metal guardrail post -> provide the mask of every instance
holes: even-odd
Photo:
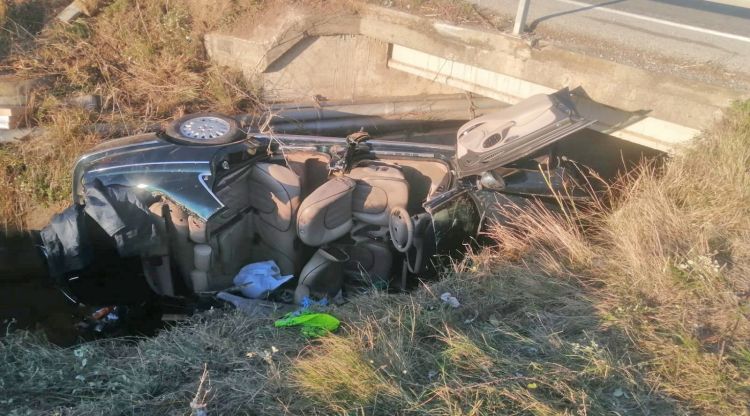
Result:
[[[513,35],[519,35],[525,31],[526,27],[526,21],[528,13],[529,8],[530,0],[519,0],[513,31]]]

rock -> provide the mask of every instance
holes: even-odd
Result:
[[[452,296],[450,292],[446,292],[446,293],[441,294],[440,299],[445,303],[449,305],[453,308],[459,308],[461,305],[459,301],[456,297]]]
[[[86,110],[95,112],[99,110],[101,106],[101,97],[97,95],[80,95],[72,97],[67,98],[66,101],[69,105],[82,108]]]
[[[31,135],[40,130],[39,128],[25,128],[21,129],[0,130],[0,144],[14,142],[25,138]]]
[[[82,15],[91,16],[98,10],[101,2],[100,0],[75,0],[64,9],[57,15],[57,19],[68,24]]]
[[[45,82],[44,77],[32,78],[24,78],[13,75],[0,75],[0,107],[6,108],[13,107],[25,107],[28,103],[32,90]]]
[[[62,10],[56,17],[59,20],[66,23],[70,23],[71,22],[79,17],[84,14],[84,10],[78,2],[74,1],[69,5]]]

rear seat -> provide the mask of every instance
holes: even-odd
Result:
[[[389,279],[393,260],[392,247],[387,238],[389,216],[394,207],[407,207],[409,196],[409,185],[400,167],[377,161],[362,161],[346,175],[333,177],[315,188],[304,191],[300,177],[291,167],[301,169],[303,176],[310,167],[320,171],[317,164],[300,163],[290,167],[273,163],[258,163],[233,180],[248,192],[229,186],[218,191],[227,208],[228,221],[233,221],[245,208],[252,208],[250,215],[206,240],[206,229],[201,231],[199,238],[189,238],[194,244],[214,248],[209,256],[223,265],[209,276],[198,280],[208,280],[212,288],[229,284],[237,269],[248,262],[274,260],[283,274],[299,275],[300,286],[313,288],[318,296],[335,295],[345,280],[355,286],[383,286]],[[191,255],[190,260],[182,267],[187,274],[197,271],[208,273],[209,267],[193,268]],[[309,180],[308,185],[321,182],[322,172]],[[192,282],[196,290],[205,290],[210,287]],[[306,246],[319,250],[312,254]],[[336,291],[329,294],[326,288],[331,288]]]
[[[300,273],[298,292],[306,295],[310,288],[316,288],[318,292],[330,292],[326,289],[341,284],[341,267],[334,263],[343,263],[343,269],[350,282],[380,284],[387,283],[392,263],[391,249],[385,239],[391,209],[398,207],[406,208],[408,202],[409,186],[398,166],[377,162],[368,162],[351,170],[349,174],[333,178],[313,191],[300,204],[297,219],[297,230],[299,238],[308,246],[321,247]],[[337,254],[333,256],[328,248],[332,244],[340,247],[346,254],[345,258]],[[327,293],[316,293],[321,296]]]
[[[282,274],[295,274],[301,269],[301,246],[297,241],[297,216],[300,205],[300,194],[301,190],[299,178],[291,169],[281,165],[266,163],[259,163],[253,167],[248,181],[249,191],[249,204],[255,211],[253,218],[256,230],[261,240],[260,250],[253,255],[260,260],[274,260],[279,267]]]

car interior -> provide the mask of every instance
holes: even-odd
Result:
[[[401,271],[400,252],[389,237],[389,224],[395,208],[403,216],[419,218],[426,216],[422,205],[425,200],[450,188],[452,178],[449,164],[439,160],[412,159],[405,157],[359,159],[346,173],[330,174],[331,156],[317,151],[290,149],[260,162],[238,168],[216,181],[213,191],[226,207],[206,222],[187,213],[184,209],[169,201],[165,201],[171,257],[176,264],[158,271],[146,269],[147,279],[153,282],[165,281],[170,269],[182,275],[186,286],[194,292],[220,290],[232,286],[232,280],[242,267],[253,262],[275,260],[283,275],[292,274],[299,279],[295,298],[334,296],[343,287],[352,291],[373,286],[385,289],[394,271]],[[418,232],[423,232],[428,228],[422,225]],[[403,233],[396,228],[390,232]],[[424,241],[417,236],[414,242]]]

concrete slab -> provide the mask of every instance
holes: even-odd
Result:
[[[0,130],[0,144],[6,143],[10,143],[18,141],[30,136],[30,135],[38,132],[38,128],[21,128],[23,129]]]
[[[368,37],[347,35],[307,37],[288,48],[279,46],[272,50],[276,53],[285,50],[273,61],[264,52],[267,46],[231,36],[213,34],[205,38],[209,55],[216,63],[239,69],[249,78],[262,80],[264,99],[271,101],[307,101],[345,100],[358,101],[368,98],[379,97],[460,93],[458,89],[442,85],[405,73],[389,69],[386,64],[389,54],[389,44]]]
[[[24,106],[28,103],[29,96],[34,88],[44,82],[44,78],[32,78],[32,79],[20,77],[13,75],[0,75],[0,106],[4,107],[15,106],[13,107]]]
[[[83,9],[79,3],[74,1],[63,9],[56,17],[59,20],[65,23],[69,23],[74,20],[83,15],[84,13]]]
[[[648,111],[651,116],[694,128],[701,128],[713,122],[724,107],[741,97],[740,93],[717,86],[684,80],[677,77],[653,73],[640,69],[572,52],[548,45],[530,45],[523,40],[502,33],[454,26],[387,9],[372,7],[362,16],[362,34],[453,61],[463,63],[551,88],[555,90],[565,87],[578,89],[593,101],[629,112]]]
[[[527,36],[543,39],[565,48],[655,72],[676,75],[700,81],[715,83],[734,89],[750,90],[750,9],[713,3],[701,0],[657,1],[647,0],[607,1],[573,0],[537,0],[532,2],[527,21],[530,31]],[[469,0],[484,13],[512,21],[519,0]],[[747,8],[750,2],[742,0]]]
[[[245,39],[215,34],[206,37],[206,46],[210,56],[219,63],[242,69],[249,75],[260,72],[275,97],[297,101],[326,90],[336,98],[350,97],[445,93],[467,90],[511,104],[534,93],[549,92],[566,87],[574,91],[582,112],[598,121],[597,129],[622,138],[662,150],[668,149],[693,137],[699,129],[710,126],[733,100],[743,98],[740,93],[720,87],[656,73],[576,53],[545,44],[537,45],[502,33],[455,26],[381,7],[367,6],[356,16],[301,16],[285,24],[268,26]],[[419,82],[445,86],[448,92]],[[395,74],[408,73],[407,78]]]
[[[388,62],[389,67],[441,83],[502,101],[510,104],[514,104],[531,95],[554,93],[555,89],[506,75],[410,49],[394,44],[391,57]],[[589,120],[598,120],[591,128],[615,137],[662,151],[669,151],[677,145],[688,141],[699,134],[699,130],[645,115],[638,112],[630,113],[601,105],[591,100],[583,94],[578,94],[573,90],[575,103],[580,114]]]

